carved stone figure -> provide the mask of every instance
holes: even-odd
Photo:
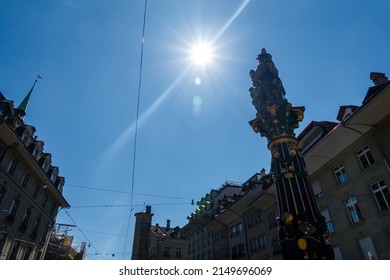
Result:
[[[266,106],[271,104],[278,103],[285,100],[285,91],[283,87],[282,83],[278,75],[278,71],[275,65],[272,60],[272,56],[263,48],[257,58],[259,63],[256,70],[250,70],[249,74],[251,78],[253,87],[249,89],[253,102],[252,102],[258,112]]]

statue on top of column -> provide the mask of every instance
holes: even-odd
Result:
[[[263,48],[257,58],[259,63],[256,70],[250,70],[249,74],[252,80],[252,86],[249,90],[252,98],[252,102],[258,113],[262,110],[267,106],[285,101],[285,91],[281,80],[278,75],[278,71],[275,65],[272,60],[272,56]]]

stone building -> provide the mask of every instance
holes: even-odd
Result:
[[[389,160],[390,156],[390,83],[383,73],[370,73],[375,86],[369,88],[361,106],[341,106],[337,118],[340,123],[322,122],[311,122],[298,137],[318,206],[322,214],[326,218],[337,259],[390,259],[390,194],[389,190],[390,178]]]
[[[0,92],[0,225],[0,259],[43,259],[48,242],[51,230],[54,224],[59,208],[69,208],[68,203],[62,194],[63,186],[65,181],[63,177],[59,175],[59,168],[52,165],[52,155],[43,150],[44,142],[36,138],[34,126],[25,123],[24,119],[26,107],[33,88],[19,106],[15,108],[12,100],[7,100]]]
[[[199,208],[188,217],[189,221],[182,229],[183,234],[189,242],[188,249],[189,259],[238,259],[242,260],[247,259],[281,259],[281,253],[278,241],[278,234],[276,220],[277,212],[275,186],[272,182],[271,176],[263,171],[256,174],[243,183],[237,183],[227,182],[219,189],[213,190],[200,201]],[[210,206],[203,207],[205,204]]]
[[[167,220],[166,226],[159,225],[158,223],[152,226],[152,218],[154,214],[151,211],[151,206],[146,206],[145,210],[135,214],[136,220],[135,225],[132,254],[132,260],[176,260],[187,259],[187,241],[182,238],[180,227],[171,227],[170,220]]]
[[[50,236],[49,241],[46,252],[44,258],[46,260],[84,260],[86,253],[86,242],[82,242],[78,244],[73,242],[73,236],[68,234],[68,230],[76,226],[67,224],[55,224]]]

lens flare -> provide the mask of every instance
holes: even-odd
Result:
[[[200,77],[196,77],[194,80],[194,84],[198,86],[201,85],[202,81]]]

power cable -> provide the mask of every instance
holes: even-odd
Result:
[[[72,206],[72,210],[74,208],[103,208],[122,207],[131,207],[136,208],[134,207],[144,206],[144,204],[115,204],[110,205],[108,204],[106,205],[86,205]],[[153,207],[153,205],[157,205],[161,206],[161,205],[165,206],[174,205],[189,205],[192,203],[157,203],[155,204],[151,204]]]
[[[137,141],[138,129],[139,107],[140,102],[140,98],[142,79],[143,60],[144,46],[145,31],[146,23],[147,1],[148,0],[145,0],[143,20],[141,50],[140,56],[139,73],[138,91],[137,98],[136,116],[135,127],[134,145],[133,154],[133,162],[132,175],[131,192],[131,196],[130,203],[131,205],[130,209],[130,213],[127,226],[126,235],[123,251],[123,257],[126,250],[127,240],[131,218],[131,213],[134,208],[132,205],[133,204],[134,190],[136,159]]]
[[[65,184],[66,186],[71,187],[85,189],[100,191],[116,193],[121,193],[137,195],[142,196],[158,197],[162,198],[177,199],[184,200],[189,198],[170,196],[153,194],[139,193],[132,192],[130,191],[126,191],[116,190],[104,188],[97,188],[79,185],[67,184]]]
[[[94,246],[85,234],[77,224],[73,218],[71,216],[66,209],[64,209],[66,214],[67,214],[73,223],[81,233],[84,237],[95,250],[97,253],[97,255],[101,255],[102,257],[104,259],[105,259],[103,255],[100,254],[96,247]]]

